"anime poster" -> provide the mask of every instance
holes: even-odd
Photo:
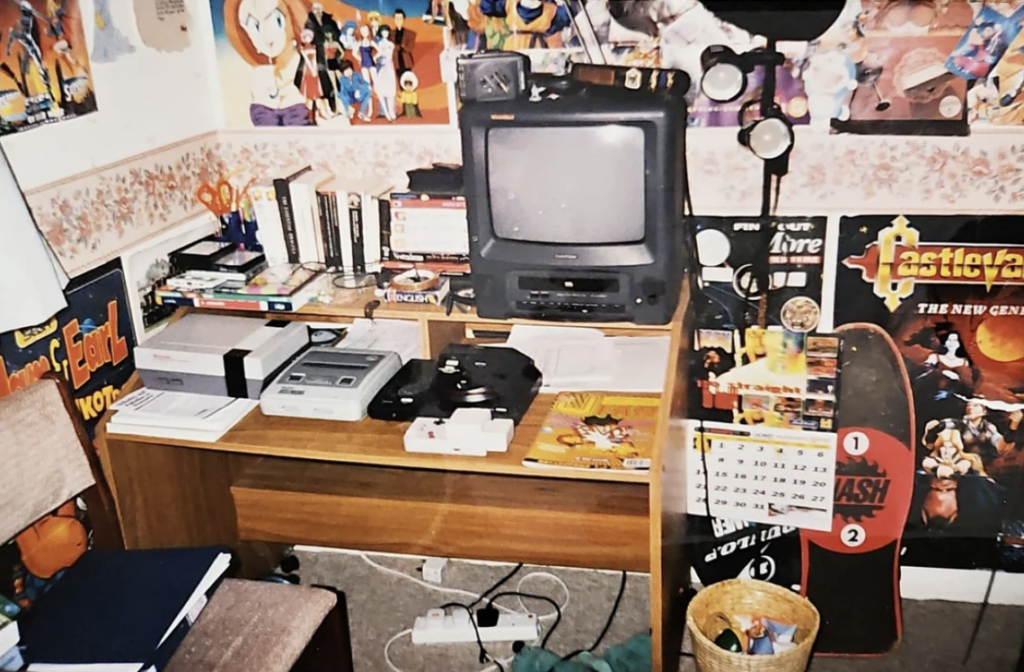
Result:
[[[516,50],[529,54],[535,71],[556,72],[564,69],[566,60],[616,65],[683,69],[692,74],[700,72],[700,52],[710,44],[728,44],[742,52],[754,45],[749,34],[721,21],[695,0],[443,0],[439,6],[446,4],[452,47],[461,51]]]
[[[791,56],[811,101],[812,117],[820,111],[829,113],[834,130],[861,133],[901,133],[951,135],[967,135],[966,110],[968,81],[950,68],[959,58],[957,51],[975,17],[974,7],[965,0],[952,0],[948,2],[920,2],[863,0],[852,6],[828,32]]]
[[[913,501],[903,537],[906,549],[902,561],[905,565],[959,568],[994,568],[1024,572],[1024,316],[1024,235],[1014,217],[943,217],[903,215],[845,218],[841,223],[839,248],[835,323],[870,322],[884,327],[900,349],[912,384],[916,419],[916,471]]]
[[[114,262],[73,280],[66,291],[68,306],[47,322],[32,328],[0,334],[0,398],[32,384],[48,371],[55,371],[66,379],[84,425],[91,437],[104,411],[119,397],[121,389],[134,370],[133,350],[135,346],[122,271]],[[91,543],[91,531],[83,506],[76,500],[65,504],[18,535],[14,541],[0,547],[0,593],[26,608],[69,566],[82,555]]]
[[[829,367],[828,343],[815,334],[820,320],[825,228],[824,217],[780,218],[767,230],[757,219],[700,217],[695,218],[698,292],[693,299],[695,312],[690,368],[692,385],[688,417],[698,420],[746,424],[764,424],[781,428],[831,431],[838,389],[835,366]],[[692,513],[688,517],[688,557],[703,584],[740,576],[770,581],[787,587],[798,586],[801,573],[799,540],[795,527],[716,518]],[[766,260],[769,285],[766,297],[757,282],[759,260]],[[760,382],[750,380],[748,375],[761,367],[766,370]],[[722,389],[742,387],[741,394],[719,394]]]
[[[18,132],[94,112],[97,106],[78,0],[1,0],[0,5],[0,39],[3,45],[0,55],[0,135]]]
[[[399,124],[449,124],[449,88],[441,77],[441,56],[444,49],[445,23],[430,15],[432,0],[421,0],[210,0],[226,122],[229,127],[284,127],[315,126],[334,128],[363,125],[385,126]]]

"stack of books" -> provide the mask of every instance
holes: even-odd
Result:
[[[20,633],[18,623],[16,619],[20,611],[20,606],[0,595],[0,670],[19,670],[24,665],[18,646],[20,639]]]
[[[258,405],[258,400],[164,391],[142,388],[123,397],[111,406],[115,413],[106,426],[109,434],[123,434],[214,443]]]
[[[243,280],[215,280],[195,278],[192,272],[168,279],[167,284],[156,289],[154,293],[158,304],[178,307],[184,306],[233,310],[295,312],[317,297],[318,293],[329,286],[317,281],[330,278],[313,268],[297,264],[286,264],[267,268],[251,278]]]
[[[56,672],[78,670],[102,670],[106,672],[157,672],[165,667],[208,602],[230,565],[231,555],[223,547],[116,551],[90,550],[65,572],[33,605],[30,617],[21,622],[21,652],[30,672]]]

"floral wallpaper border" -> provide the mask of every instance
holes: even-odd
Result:
[[[70,276],[75,276],[120,255],[124,251],[154,235],[205,212],[194,196],[201,183],[222,173],[222,162],[218,153],[215,134],[211,133],[167,146],[27,192],[26,196],[39,228]]]
[[[414,130],[398,129],[354,131],[284,130],[247,130],[221,131],[182,141],[73,178],[32,190],[27,196],[39,226],[70,274],[76,275],[121,254],[126,249],[181,222],[206,212],[193,197],[199,184],[236,170],[235,182],[268,178],[305,165],[328,170],[343,178],[386,177],[404,188],[406,171],[436,163],[461,163],[458,131],[450,127],[420,127]],[[782,181],[779,214],[862,214],[912,212],[919,214],[1024,214],[1024,131],[980,132],[968,138],[827,135],[799,128],[788,175]],[[736,142],[735,130],[704,129],[688,134],[688,167],[695,209],[698,214],[757,214],[760,204],[761,162]]]

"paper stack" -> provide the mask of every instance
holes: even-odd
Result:
[[[116,411],[107,426],[107,433],[112,434],[125,434],[214,443],[258,405],[258,400],[153,390],[142,388],[118,400],[110,409]]]
[[[20,611],[20,606],[0,595],[0,670],[17,670],[23,664],[18,647],[20,636],[18,623],[15,619]]]
[[[661,392],[664,388],[670,343],[669,336],[645,337],[607,337],[598,329],[550,326],[514,325],[504,346],[514,348],[531,357],[543,376],[542,394],[568,391]]]

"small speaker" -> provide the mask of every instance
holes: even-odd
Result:
[[[530,68],[529,57],[521,53],[496,51],[481,53],[457,58],[458,92],[461,102],[488,102],[510,100],[518,98],[526,92]]]

